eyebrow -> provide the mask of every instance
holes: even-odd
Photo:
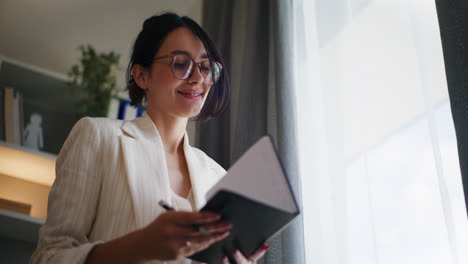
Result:
[[[192,55],[187,51],[181,50],[175,50],[170,53],[171,54],[183,54],[187,55],[193,59]],[[203,53],[200,58],[204,59],[208,59],[208,55],[205,53]]]

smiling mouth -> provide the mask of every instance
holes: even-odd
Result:
[[[177,92],[186,98],[194,100],[200,99],[203,93],[190,93],[178,91]]]

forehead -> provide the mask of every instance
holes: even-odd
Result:
[[[201,40],[189,29],[185,27],[181,27],[174,30],[168,34],[157,53],[156,56],[166,55],[177,50],[187,52],[192,58],[196,60],[202,58],[206,58],[207,53],[203,44]]]

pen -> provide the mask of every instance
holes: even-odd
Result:
[[[167,211],[174,211],[174,208],[167,204],[165,201],[161,200],[159,201],[159,205],[165,209]]]
[[[210,235],[211,233],[202,226],[200,225],[196,225],[194,224],[193,226],[195,230],[203,235]],[[159,205],[167,211],[174,211],[175,209],[165,202],[166,201],[160,200],[159,203]]]

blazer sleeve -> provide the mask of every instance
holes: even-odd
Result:
[[[74,126],[60,152],[56,162],[56,178],[50,192],[48,200],[48,215],[46,223],[40,228],[38,246],[31,259],[31,263],[36,264],[68,263],[75,264],[84,263],[88,254],[95,245],[103,242],[99,241],[89,241],[88,236],[92,228],[99,199],[102,180],[102,168],[98,165],[102,163],[102,138],[95,120],[87,117],[82,119]]]

